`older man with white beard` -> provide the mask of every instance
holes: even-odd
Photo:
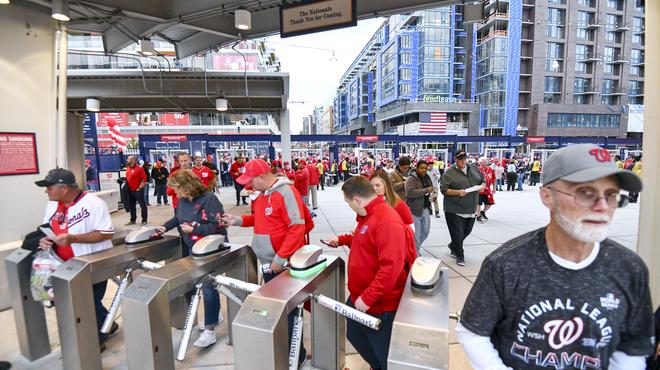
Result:
[[[618,169],[607,150],[594,145],[582,144],[563,148],[555,152],[546,162],[540,194],[543,204],[550,210],[551,220],[547,226],[509,241],[488,256],[466,301],[456,333],[474,369],[591,369],[630,370],[645,369],[645,358],[654,352],[654,329],[647,268],[637,255],[607,238],[607,231],[616,209],[628,204],[628,198],[620,190],[635,192],[642,189],[641,179],[631,172]]]

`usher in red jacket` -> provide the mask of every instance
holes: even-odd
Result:
[[[357,216],[358,224],[354,233],[339,236],[339,245],[347,245],[350,249],[348,264],[348,285],[351,301],[355,302],[360,297],[369,308],[368,313],[378,314],[397,310],[405,285],[409,269],[416,257],[416,251],[413,232],[408,226],[404,224],[397,212],[387,204],[382,196],[378,196],[365,207],[367,212],[366,216]]]

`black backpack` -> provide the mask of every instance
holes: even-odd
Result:
[[[28,250],[33,252],[39,249],[39,242],[42,238],[46,236],[39,228],[35,229],[37,230],[31,232],[26,235],[21,246],[22,249]],[[50,224],[43,224],[38,227],[50,228],[51,228]]]

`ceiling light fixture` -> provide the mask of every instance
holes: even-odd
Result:
[[[86,110],[92,112],[99,112],[100,110],[100,101],[96,99],[92,98],[88,98],[87,100],[86,98]]]
[[[140,52],[141,54],[147,56],[155,55],[154,42],[148,39],[142,39],[140,42]]]
[[[227,99],[223,98],[219,98],[215,100],[216,109],[217,111],[221,111],[222,112],[227,111],[228,107],[228,103]]]
[[[0,0],[0,5],[5,5],[10,4],[10,0]]]
[[[67,22],[70,21],[68,4],[68,0],[53,0],[52,5],[51,17],[59,21]]]
[[[240,30],[250,30],[251,28],[251,14],[248,10],[244,9],[237,9],[235,12],[235,28],[239,29]]]

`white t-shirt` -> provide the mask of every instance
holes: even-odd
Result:
[[[68,233],[74,235],[88,233],[94,231],[98,231],[104,234],[114,234],[114,230],[108,208],[105,202],[95,195],[88,193],[84,193],[82,197],[68,207],[66,217],[68,229]],[[113,247],[111,240],[107,240],[97,243],[72,243],[71,246],[75,256],[82,256],[108,249]],[[47,205],[44,218],[43,223],[50,223],[50,219],[54,216],[58,208],[58,202],[54,201],[50,201]]]

